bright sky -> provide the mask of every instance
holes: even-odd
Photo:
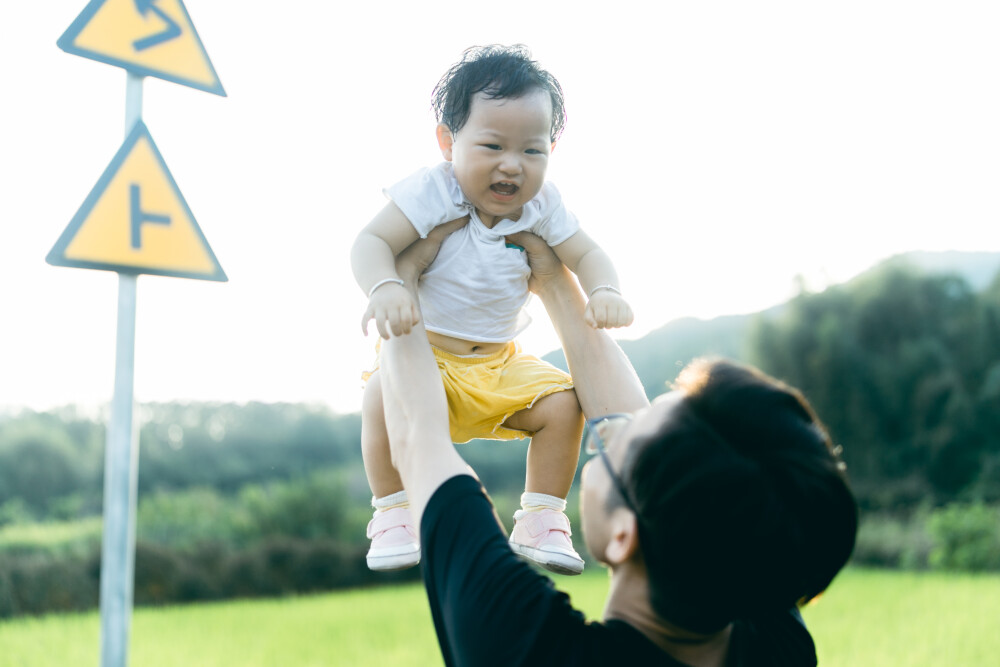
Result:
[[[224,98],[149,77],[145,80],[143,118],[230,283],[145,276],[139,278],[135,388],[137,400],[312,401],[349,413],[360,409],[360,371],[372,360],[374,339],[361,336],[359,323],[366,301],[350,275],[348,251],[356,233],[384,204],[381,188],[439,159],[428,97],[438,78],[472,44],[522,42],[562,82],[570,118],[548,173],[586,229],[611,254],[637,318],[620,337],[637,338],[675,318],[757,311],[789,298],[797,273],[815,288],[846,279],[888,255],[911,250],[1000,250],[1000,5],[990,1],[690,2],[401,2],[356,3],[187,0],[187,9],[229,96]],[[60,51],[55,42],[87,4],[84,0],[15,3],[0,26],[3,97],[0,130],[0,405],[102,404],[113,392],[117,276],[112,272],[50,267],[44,259],[124,140],[125,71]],[[529,350],[543,355],[558,344],[543,310],[535,303],[535,322],[520,341]]]

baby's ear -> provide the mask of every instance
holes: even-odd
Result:
[[[450,162],[452,159],[452,147],[454,142],[454,138],[452,132],[445,124],[442,123],[437,125],[436,134],[440,149],[445,160]]]
[[[556,146],[556,142],[554,140],[551,144],[550,149],[550,154],[555,151]]]

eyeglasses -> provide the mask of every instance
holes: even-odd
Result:
[[[586,425],[586,430],[583,443],[585,452],[592,455],[599,454],[619,493],[622,497],[627,507],[639,518],[639,514],[621,478],[615,471],[608,456],[605,444],[608,439],[628,424],[632,419],[632,414],[620,413],[587,420]]]

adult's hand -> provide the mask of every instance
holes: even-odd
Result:
[[[588,419],[615,413],[633,412],[649,405],[644,390],[629,360],[605,330],[594,329],[584,321],[585,300],[578,283],[567,268],[559,261],[554,252],[541,238],[524,231],[506,238],[525,248],[532,271],[529,288],[539,295],[560,338],[581,406]]]
[[[430,265],[436,257],[446,237],[467,225],[470,219],[468,215],[438,226],[431,230],[425,238],[416,240],[402,252],[398,256],[396,260],[396,271],[407,284],[415,286],[420,276]]]
[[[569,271],[556,255],[552,248],[540,237],[530,232],[523,231],[506,236],[507,240],[524,248],[526,252],[529,265],[532,271],[528,286],[531,291],[540,294],[554,280],[561,280],[569,278]]]

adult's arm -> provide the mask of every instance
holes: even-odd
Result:
[[[635,412],[649,404],[640,381],[626,355],[605,330],[591,328],[584,322],[585,299],[577,282],[548,245],[541,238],[526,232],[509,236],[511,240],[526,249],[532,272],[530,287],[540,297],[560,338],[581,407],[588,419],[615,413]]]
[[[450,436],[447,405],[442,381],[422,323],[417,323],[409,334],[383,341],[380,354],[380,368],[385,419],[389,438],[392,463],[399,473],[407,493],[413,515],[419,523],[429,499],[444,482],[457,475],[470,474],[470,470],[455,449]]]
[[[422,323],[418,321],[407,336],[395,336],[382,342],[380,354],[380,369],[385,419],[390,443],[391,459],[403,482],[418,529],[428,500],[445,481],[457,475],[474,474],[457,452],[451,440],[446,399],[442,381]],[[415,242],[398,256],[395,267],[415,301],[418,277],[433,261],[444,238],[468,222],[468,218],[462,218],[438,227],[425,239]]]

